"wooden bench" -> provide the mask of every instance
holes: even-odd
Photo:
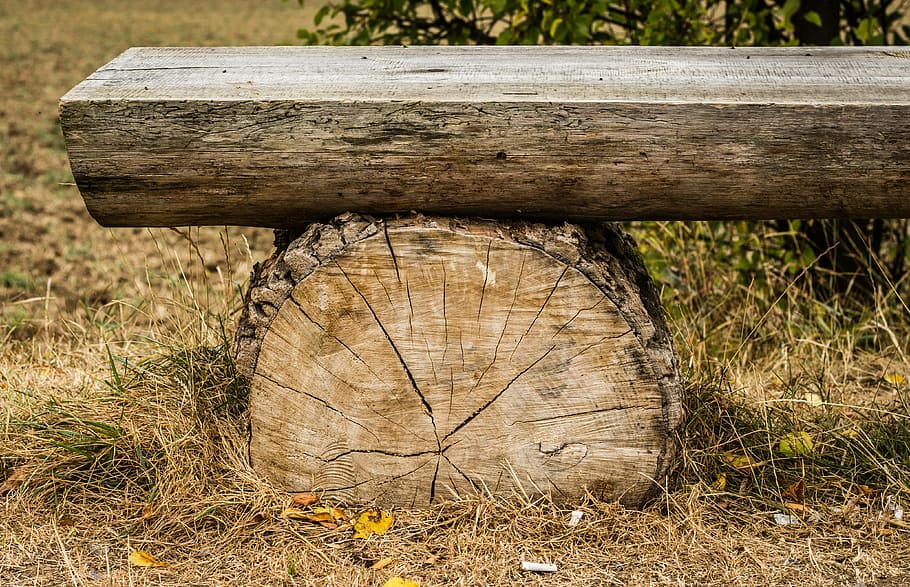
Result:
[[[609,220],[910,217],[910,50],[902,48],[383,47],[272,47],[268,48],[139,48],[126,51],[62,97],[60,114],[74,176],[91,215],[105,226],[244,225],[289,229],[297,237],[256,269],[235,343],[236,361],[251,386],[251,460],[256,469],[287,489],[324,491],[349,500],[420,504],[468,490],[551,492],[557,498],[574,499],[587,492],[637,507],[653,496],[674,465],[683,386],[657,294],[630,241]]]

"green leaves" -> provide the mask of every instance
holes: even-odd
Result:
[[[902,16],[898,10],[886,10],[888,2],[845,0],[825,6],[824,14],[814,10],[801,11],[802,0],[742,0],[733,3],[714,0],[431,0],[331,0],[314,15],[314,28],[298,30],[299,39],[308,44],[541,44],[762,45],[800,44],[800,22],[821,28],[824,19],[842,21],[841,36],[833,41],[842,44],[906,43],[910,27],[897,28]]]

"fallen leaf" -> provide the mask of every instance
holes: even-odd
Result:
[[[400,577],[393,577],[386,581],[383,585],[383,587],[419,587],[418,583],[407,580]]]
[[[815,407],[819,407],[823,405],[824,401],[821,395],[817,393],[813,392],[806,392],[804,395],[804,399],[809,406]]]
[[[347,514],[342,510],[338,508],[326,506],[327,507],[315,507],[311,509],[315,514],[324,515],[328,515],[335,521],[339,521],[343,520],[347,518]]]
[[[390,558],[385,558],[376,562],[369,567],[372,570],[380,570],[390,565],[394,560]]]
[[[769,462],[765,460],[761,461],[753,461],[749,456],[730,453],[724,453],[724,460],[726,463],[734,468],[742,470],[755,468],[763,466]]]
[[[785,502],[784,505],[786,508],[792,511],[803,512],[809,512],[810,508],[804,504],[791,502]]]
[[[801,521],[797,516],[790,514],[778,513],[774,513],[772,518],[777,525],[784,526],[801,526]]]
[[[295,493],[292,497],[292,505],[296,507],[307,507],[312,505],[318,502],[319,498],[315,495],[311,493]]]
[[[814,446],[813,440],[809,434],[805,432],[796,432],[785,435],[781,438],[778,445],[778,452],[785,457],[805,456],[813,452]]]
[[[14,470],[8,478],[0,486],[0,495],[4,495],[9,492],[17,490],[30,476],[36,467],[36,463],[32,462],[27,462]]]
[[[291,519],[300,520],[307,520],[311,514],[310,512],[299,509],[300,508],[289,507],[281,512],[280,517]]]
[[[905,376],[899,373],[892,373],[884,375],[884,380],[889,383],[895,386],[900,386],[904,385],[907,381]]]
[[[147,504],[143,509],[142,514],[138,519],[138,521],[144,521],[149,519],[155,515],[156,511],[155,507],[151,504]]]
[[[300,508],[291,507],[285,509],[279,516],[289,519],[299,520],[317,524],[330,529],[337,529],[338,523],[346,518],[346,514],[340,509],[333,507],[318,507],[307,510],[300,509]]]
[[[167,564],[156,559],[148,553],[139,549],[138,551],[132,551],[129,556],[129,563],[134,566],[145,567],[171,567]]]
[[[378,510],[368,510],[361,513],[358,517],[354,527],[354,537],[364,539],[368,538],[372,534],[382,535],[392,526],[394,519],[392,515]]]
[[[804,480],[800,479],[800,480],[792,484],[783,492],[782,497],[786,500],[800,504],[804,503],[805,499],[805,492],[806,488]]]
[[[722,473],[718,474],[715,480],[711,485],[711,488],[715,490],[722,491],[726,488],[726,473]]]

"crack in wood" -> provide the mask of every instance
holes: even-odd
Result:
[[[379,454],[399,458],[410,458],[434,454],[440,454],[438,450],[422,451],[411,453],[398,453],[382,449],[349,449],[327,459],[319,456],[309,455],[314,456],[325,463],[332,463],[344,457],[354,454]]]
[[[577,311],[572,317],[552,335],[551,339],[555,338],[566,328],[580,315],[584,312],[592,311],[598,307],[602,303],[609,300],[606,295],[604,295],[598,302],[591,306],[586,308],[582,308]]]
[[[444,333],[444,341],[443,354],[441,362],[444,366],[448,348],[448,342],[449,338],[448,329],[447,306],[447,295],[446,291],[447,285],[447,274],[445,261],[441,265],[443,274],[442,293],[442,304]]]
[[[442,440],[443,442],[455,434],[462,428],[468,424],[504,394],[516,381],[550,354],[555,349],[557,345],[552,345],[550,349],[520,372],[501,390],[483,405],[476,410],[462,422],[458,425],[449,433],[444,436]],[[442,450],[448,450],[448,446]]]
[[[442,454],[439,450],[438,452],[436,462],[436,464],[432,480],[430,486],[430,500],[431,504],[434,501],[436,493],[436,486]]]
[[[531,330],[538,320],[560,284],[562,280],[567,273],[570,267],[565,265],[560,275],[557,279],[534,318],[529,325],[518,344],[515,345],[509,357],[510,362],[522,341],[529,335]]]
[[[369,302],[364,295],[349,277],[347,273],[337,260],[332,261],[350,285],[354,291],[361,299],[379,327],[396,356],[410,383],[414,391],[420,399],[428,416],[432,423],[437,442],[438,449],[441,450],[441,443],[432,410],[432,407],[420,389],[414,376],[397,346]]]
[[[475,491],[479,489],[476,483],[448,458],[445,454],[441,453],[441,457],[445,459],[453,469],[465,479],[472,487]]]
[[[359,362],[363,364],[372,375],[379,381],[385,384],[386,383],[359,354],[352,349],[343,341],[336,336],[327,331],[322,324],[315,320],[309,315],[292,293],[291,300],[297,307],[305,318],[318,328],[326,335],[330,337],[337,342],[356,358]]]
[[[486,256],[486,260],[484,266],[484,279],[481,292],[477,315],[477,327],[479,332],[481,320],[481,316],[485,295],[486,288],[488,283],[489,270],[489,266],[492,246],[494,241],[491,239],[488,244]]]
[[[588,451],[587,445],[583,443],[573,442],[565,442],[551,449],[544,449],[543,444],[544,443],[538,442],[538,452],[549,457],[560,455],[568,446],[584,446],[585,454],[586,455]],[[579,461],[585,457],[583,455]]]
[[[258,375],[273,384],[283,389],[303,395],[319,403],[332,412],[337,414],[350,423],[363,429],[374,438],[377,442],[381,442],[380,438],[372,431],[362,424],[352,419],[339,410],[330,405],[324,400],[305,391],[287,386],[281,383],[269,376],[260,372]]]
[[[600,345],[609,340],[616,340],[633,333],[632,328],[616,335],[605,336],[596,342],[591,343],[578,352],[567,359],[566,362],[570,362],[595,347]]]
[[[618,406],[607,408],[602,408],[566,414],[562,414],[531,420],[516,420],[511,423],[510,426],[518,424],[536,424],[557,421],[562,421],[576,417],[634,409],[654,409],[654,406],[636,405],[626,406]]]
[[[397,257],[394,251],[390,238],[387,223],[383,223],[383,229],[385,240],[391,256],[395,270],[396,276],[399,282],[401,281],[398,262]]]
[[[485,367],[480,376],[474,383],[468,393],[469,397],[480,384],[494,364],[496,364],[501,343],[513,312],[518,290],[519,290],[523,273],[525,262],[525,257],[523,254],[518,277],[515,286],[510,306],[508,310],[507,315],[495,347],[493,356],[489,364]],[[516,344],[516,349],[520,342]]]

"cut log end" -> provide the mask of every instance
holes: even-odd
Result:
[[[330,224],[316,224],[257,270],[235,345],[238,367],[251,383],[251,460],[256,469],[285,489],[325,492],[348,501],[415,506],[470,492],[549,494],[562,502],[588,493],[638,508],[653,495],[673,463],[676,429],[681,417],[681,385],[672,344],[654,290],[629,239],[610,226],[591,228],[419,217],[383,221],[346,214]]]

